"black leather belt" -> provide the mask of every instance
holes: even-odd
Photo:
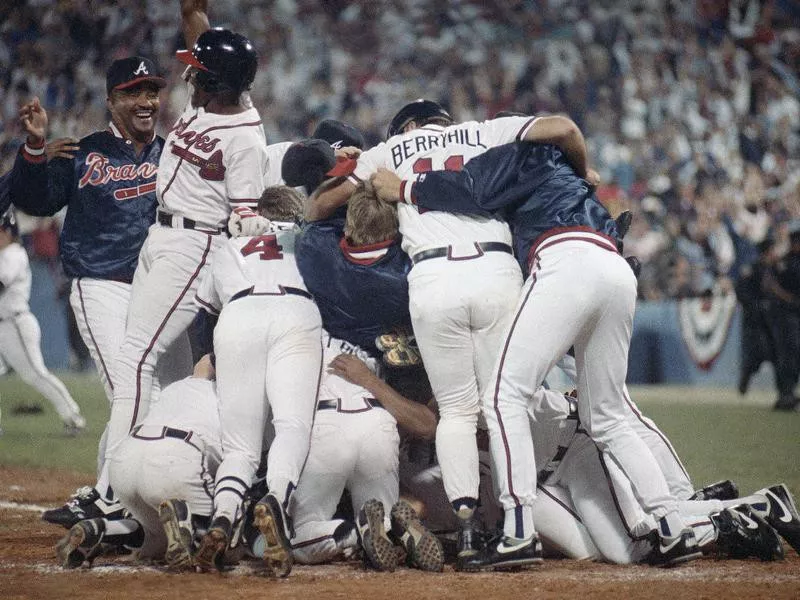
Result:
[[[182,228],[201,231],[205,233],[218,234],[225,231],[226,227],[215,227],[199,223],[192,219],[175,215],[159,210],[157,212],[157,220],[160,225],[167,227],[174,228],[174,220],[177,220]]]
[[[281,292],[270,293],[266,292],[256,292],[251,288],[245,289],[238,292],[232,296],[229,302],[232,302],[241,298],[249,296],[281,296],[287,294],[300,296],[312,300],[314,299],[312,294],[305,290],[289,286],[278,286]]]
[[[192,437],[193,433],[192,431],[186,431],[169,427],[163,427],[161,436],[140,436],[138,435],[143,426],[139,425],[132,430],[131,434],[138,439],[149,440],[154,440],[166,438],[173,438],[187,441]]]
[[[363,408],[347,410],[341,408],[341,399],[335,399],[319,400],[317,404],[317,410],[329,410],[333,409],[343,413],[357,413],[364,412],[373,408],[384,408],[382,404],[375,398],[364,398],[365,405]]]
[[[462,257],[452,256],[452,246],[435,248],[422,251],[414,255],[411,260],[413,264],[417,264],[423,261],[436,258],[446,258],[452,261],[468,260],[478,258],[487,252],[503,252],[513,255],[513,249],[507,244],[500,242],[475,242],[474,246],[476,250],[476,254]]]

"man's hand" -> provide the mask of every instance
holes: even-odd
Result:
[[[77,139],[71,138],[58,138],[47,143],[45,150],[48,162],[55,158],[73,159],[76,155],[72,154],[80,149]]]
[[[380,168],[371,176],[370,180],[379,198],[387,202],[401,202],[401,185],[402,181],[395,173],[384,168]]]
[[[353,355],[342,353],[332,360],[328,367],[329,372],[338,375],[349,382],[367,389],[370,382],[375,380],[377,377],[363,361]]]
[[[22,125],[28,136],[28,144],[32,146],[40,146],[45,140],[48,121],[47,113],[41,105],[38,97],[34,97],[31,101],[27,103],[20,109],[18,114]]]
[[[587,174],[585,179],[591,186],[596,187],[601,183],[601,179],[599,174],[596,170],[592,168],[587,168]]]
[[[351,146],[337,149],[336,148],[334,153],[336,158],[351,159],[357,159],[363,151],[357,147]]]
[[[271,227],[271,221],[246,207],[237,207],[230,213],[228,224],[228,231],[232,237],[241,237],[239,236],[251,237],[261,235],[269,231]]]

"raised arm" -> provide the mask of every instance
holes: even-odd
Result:
[[[316,221],[329,218],[335,212],[337,208],[346,204],[350,196],[356,188],[354,184],[348,180],[343,178],[335,178],[323,184],[307,199],[305,209],[305,221]]]
[[[208,0],[180,0],[181,8],[182,28],[187,49],[191,51],[199,36],[210,28],[208,17]]]
[[[530,142],[548,143],[558,146],[564,153],[568,161],[579,176],[583,178],[587,178],[588,159],[586,147],[583,135],[577,125],[569,117],[559,116],[538,117],[526,133],[523,139]]]

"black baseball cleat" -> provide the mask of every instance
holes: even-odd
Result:
[[[654,547],[645,559],[647,563],[653,566],[664,567],[672,567],[701,557],[702,553],[699,548],[694,532],[691,528],[686,528],[676,537],[672,538],[660,537],[656,531]]]
[[[376,499],[370,499],[364,503],[356,518],[356,524],[359,540],[363,549],[368,565],[380,571],[393,572],[399,563],[401,556],[394,544],[388,537],[384,524],[385,510],[382,503]]]
[[[194,555],[193,560],[195,566],[201,571],[207,571],[216,570],[220,572],[224,571],[224,557],[230,541],[232,526],[230,520],[226,517],[221,516],[213,519],[207,532],[203,537]]]
[[[537,535],[530,540],[522,543],[514,543],[507,537],[503,535],[492,540],[476,553],[459,561],[459,570],[467,572],[476,572],[519,568],[539,565],[543,562],[542,551],[542,545]]]
[[[254,511],[254,523],[263,535],[265,540],[264,562],[268,575],[284,578],[290,574],[293,564],[293,555],[290,541],[292,536],[289,518],[285,511],[281,502],[274,494],[269,493],[256,504]]]
[[[752,508],[757,512],[761,512],[764,516],[765,521],[775,529],[779,535],[785,539],[796,552],[800,553],[800,515],[793,497],[784,483],[757,491],[756,494],[764,495],[767,499],[766,511],[761,511],[762,505],[758,503],[751,503]]]
[[[100,518],[111,520],[117,520],[130,517],[130,513],[117,501],[109,502],[101,498],[99,492],[93,487],[85,486],[78,489],[68,501],[61,507],[44,511],[41,519],[52,524],[60,525],[69,530],[79,522],[87,519]]]
[[[102,518],[85,520],[75,524],[70,530],[56,545],[56,553],[63,568],[70,569],[78,568],[85,562],[91,564],[95,558],[101,554],[103,549],[101,544],[105,535],[105,523]]]
[[[739,498],[739,493],[738,488],[734,482],[730,480],[724,480],[708,485],[698,490],[688,499],[692,501],[717,500],[730,500]]]
[[[407,565],[426,571],[439,572],[443,570],[444,564],[444,551],[441,543],[436,536],[429,531],[421,522],[416,512],[407,502],[400,500],[392,507],[390,515],[392,524],[391,531],[393,535],[405,549]]]
[[[717,532],[717,551],[730,558],[741,559],[749,557],[756,557],[764,561],[771,561],[784,559],[784,550],[778,534],[766,521],[753,511],[749,505],[744,504],[735,507],[726,509],[710,517]]]
[[[481,543],[480,535],[477,529],[477,523],[474,517],[468,518],[459,518],[460,528],[458,532],[456,562],[455,569],[458,571],[464,570],[463,567],[464,562],[476,555],[483,546]]]

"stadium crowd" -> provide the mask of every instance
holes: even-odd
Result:
[[[629,208],[636,214],[625,249],[644,263],[639,285],[641,299],[683,297],[732,289],[742,265],[755,261],[757,244],[769,238],[785,253],[793,220],[800,218],[800,8],[786,0],[677,1],[673,0],[600,1],[562,0],[455,1],[434,4],[420,0],[377,0],[366,2],[294,0],[216,0],[213,5],[214,22],[238,29],[253,39],[262,58],[251,97],[263,117],[269,143],[306,137],[321,118],[334,117],[357,125],[371,144],[383,139],[385,126],[398,105],[414,97],[436,98],[448,106],[457,120],[486,119],[500,110],[568,113],[586,133],[589,151],[605,183],[597,194],[617,212]],[[83,136],[106,120],[104,74],[112,59],[133,54],[153,56],[175,83],[180,64],[172,58],[181,41],[175,5],[161,0],[122,0],[112,3],[18,0],[0,9],[0,166],[7,171],[23,138],[16,118],[19,105],[37,95],[51,116],[51,136]],[[182,86],[167,88],[162,105],[160,130],[165,132],[184,103]]]

